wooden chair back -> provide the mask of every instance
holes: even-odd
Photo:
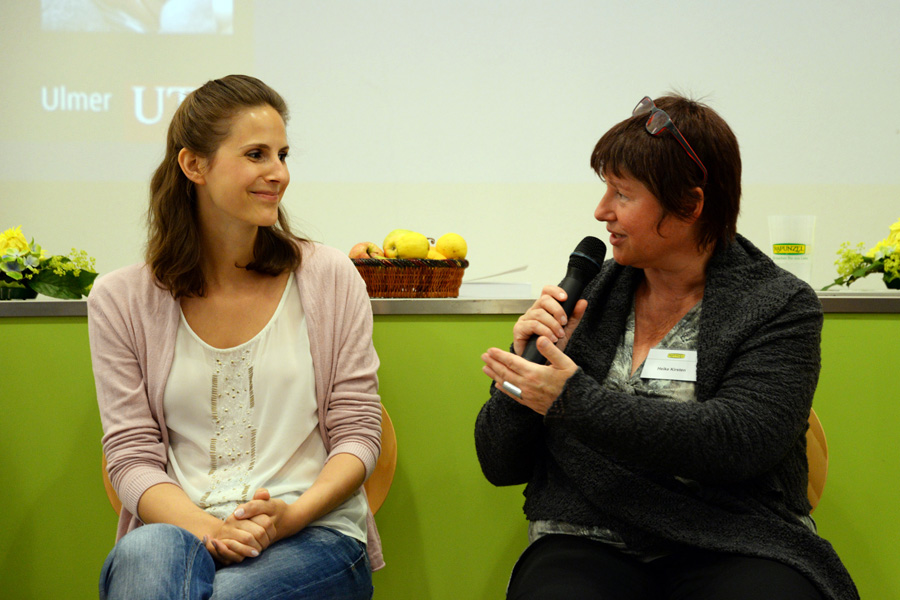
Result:
[[[809,476],[807,494],[813,511],[817,506],[823,493],[828,469],[828,452],[827,443],[823,427],[815,411],[811,409],[809,419],[809,428],[806,435],[807,443],[807,454],[809,469]]]

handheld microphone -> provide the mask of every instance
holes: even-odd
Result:
[[[569,259],[567,273],[559,285],[567,293],[567,298],[562,305],[567,317],[571,316],[576,303],[581,297],[584,287],[599,273],[606,254],[606,246],[598,239],[588,235],[582,240],[571,254]],[[546,358],[540,353],[536,346],[538,336],[531,336],[521,356],[527,360],[539,364],[543,364],[547,362]]]

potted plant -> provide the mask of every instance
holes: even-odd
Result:
[[[874,273],[882,274],[885,285],[890,289],[900,289],[900,219],[890,227],[890,235],[864,253],[864,243],[859,243],[855,248],[851,248],[849,242],[844,242],[837,253],[839,257],[835,262],[840,276],[827,286],[823,288],[823,291],[837,285],[844,285],[848,286],[855,281]]]
[[[94,268],[94,259],[88,256],[86,252],[74,249],[67,255],[57,255],[47,256],[44,250],[33,240],[29,243],[21,231],[21,227],[8,229],[0,235],[0,300],[35,298],[38,293],[59,299],[77,299],[88,294],[97,274]]]

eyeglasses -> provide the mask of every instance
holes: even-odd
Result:
[[[646,130],[653,136],[657,136],[668,129],[681,145],[687,153],[701,169],[703,173],[703,186],[707,182],[708,174],[705,167],[695,152],[672,121],[668,114],[664,111],[655,106],[653,100],[649,97],[645,96],[637,105],[632,112],[632,116],[649,115],[645,125]]]

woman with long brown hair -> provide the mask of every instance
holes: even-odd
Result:
[[[110,478],[122,502],[117,543],[104,565],[100,586],[103,598],[371,598],[371,569],[382,566],[380,544],[362,487],[380,452],[380,402],[377,391],[378,360],[371,341],[372,315],[364,283],[343,252],[295,237],[279,203],[289,182],[286,104],[276,92],[254,77],[235,75],[208,82],[187,96],[170,123],[165,157],[152,178],[146,263],[123,268],[97,280],[89,300],[90,343]]]

